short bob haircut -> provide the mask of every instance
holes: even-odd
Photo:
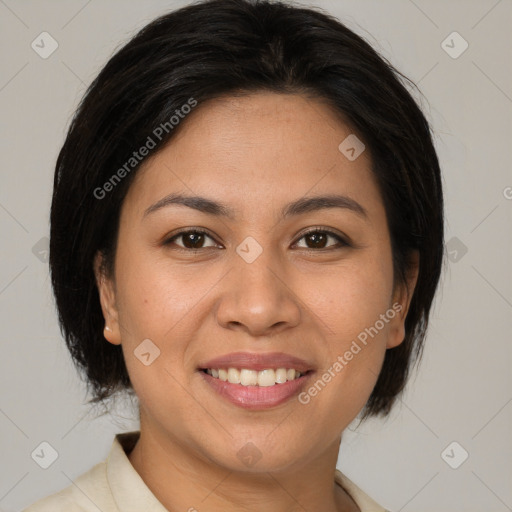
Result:
[[[440,171],[429,124],[405,85],[415,85],[397,70],[365,41],[333,17],[320,10],[265,0],[206,0],[170,12],[149,23],[113,55],[89,87],[74,115],[56,163],[50,219],[50,270],[61,332],[76,366],[93,397],[88,402],[99,405],[123,390],[133,394],[121,347],[107,343],[103,335],[104,323],[93,267],[95,252],[102,251],[105,275],[113,277],[120,208],[140,163],[116,183],[103,200],[98,192],[133,155],[158,126],[167,126],[151,155],[168,143],[186,120],[172,130],[168,120],[193,97],[199,106],[210,99],[248,94],[261,91],[283,94],[301,94],[327,104],[362,140],[371,154],[372,169],[384,203],[391,238],[395,284],[406,279],[412,251],[419,253],[419,275],[405,322],[405,339],[399,346],[387,350],[378,380],[364,408],[362,418],[388,414],[405,385],[412,367],[421,357],[431,307],[440,276],[443,260],[443,201]]]

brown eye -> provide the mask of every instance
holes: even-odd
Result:
[[[312,242],[310,243],[312,244],[307,247],[314,248],[325,248],[325,247],[327,243],[328,237],[329,236],[324,233],[312,233],[305,236],[306,241]]]
[[[348,246],[349,244],[338,235],[332,232],[324,230],[317,229],[306,233],[302,236],[300,240],[304,239],[306,243],[305,249],[324,249]],[[333,245],[327,246],[329,239],[333,239],[338,243]]]
[[[200,230],[186,230],[188,231],[183,231],[175,235],[165,242],[164,245],[170,245],[174,243],[179,247],[184,249],[197,250],[209,247],[215,247],[216,245],[212,238],[205,232]],[[204,246],[206,239],[210,239],[213,243],[208,246]],[[176,241],[181,239],[182,243],[176,243]]]
[[[188,248],[197,249],[201,247],[204,242],[205,235],[202,233],[195,233],[191,232],[193,233],[188,233],[184,235],[181,235],[183,242],[184,247]]]

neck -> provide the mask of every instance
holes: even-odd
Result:
[[[337,439],[327,451],[305,465],[284,471],[233,471],[217,464],[168,434],[146,428],[141,417],[141,435],[128,457],[132,465],[151,491],[168,511],[183,510],[192,512],[206,509],[210,512],[257,512],[269,510],[276,512],[302,512],[306,510],[321,510],[325,512],[360,512],[359,508],[345,490],[334,482],[334,475],[341,437]]]

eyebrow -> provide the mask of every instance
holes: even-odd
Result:
[[[281,211],[282,218],[304,214],[309,212],[332,208],[342,208],[353,212],[364,219],[368,218],[367,211],[356,201],[346,196],[333,194],[320,196],[304,197],[285,205]],[[171,193],[150,206],[144,211],[143,218],[163,208],[173,205],[179,205],[188,207],[210,215],[227,217],[232,220],[235,218],[235,211],[231,208],[214,200],[199,196],[192,196],[176,193]]]

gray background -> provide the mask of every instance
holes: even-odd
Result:
[[[496,512],[512,510],[512,388],[511,384],[512,280],[512,198],[511,151],[512,71],[512,4],[510,0],[453,1],[400,0],[388,1],[324,1],[309,2],[331,11],[418,84],[425,98],[417,96],[434,128],[445,182],[447,259],[441,291],[437,297],[423,361],[397,407],[387,420],[373,420],[357,429],[356,421],[345,434],[337,466],[381,504],[393,511]],[[116,413],[96,419],[85,405],[84,387],[71,364],[57,326],[45,253],[54,164],[74,108],[88,85],[111,54],[139,28],[164,11],[189,3],[184,1],[28,1],[0,0],[0,38],[1,42],[0,99],[2,114],[0,213],[1,244],[0,301],[2,328],[0,367],[0,511],[15,511],[70,484],[71,480],[105,458],[115,433],[136,428],[129,405],[121,403]],[[47,469],[40,468],[30,454],[45,440],[58,451],[58,459]],[[60,46],[45,60],[30,46],[43,30],[49,32]],[[441,43],[456,30],[470,45],[457,59],[448,55]],[[462,48],[462,40],[451,37],[446,42],[457,54]],[[470,455],[456,470],[449,466],[460,463],[465,449]],[[443,452],[454,440],[459,444]]]

